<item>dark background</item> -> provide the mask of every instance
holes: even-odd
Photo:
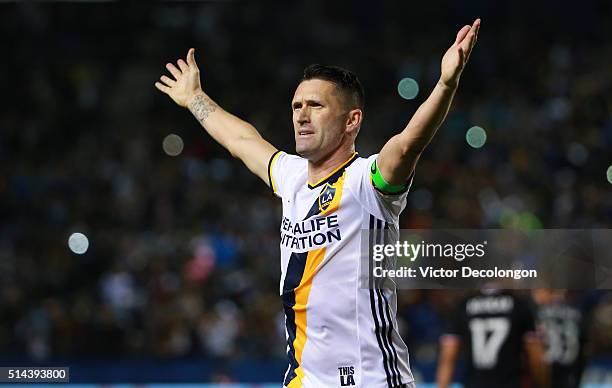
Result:
[[[280,204],[268,188],[208,137],[192,116],[153,87],[168,62],[185,56],[189,47],[195,47],[204,90],[223,107],[254,124],[266,139],[282,150],[294,152],[290,101],[304,66],[313,63],[337,64],[357,72],[366,91],[365,119],[356,147],[363,157],[377,152],[391,136],[401,130],[438,80],[440,60],[462,26],[482,17],[480,37],[463,77],[449,116],[418,165],[408,205],[401,218],[402,228],[610,228],[612,224],[612,187],[605,175],[612,162],[612,4],[608,1],[556,2],[492,2],[482,1],[387,2],[150,2],[64,3],[24,2],[0,4],[1,84],[0,125],[0,361],[6,365],[57,363],[73,365],[73,375],[86,382],[159,381],[160,367],[192,372],[167,381],[280,381],[284,368],[284,330],[278,287],[280,273],[278,239]],[[398,316],[417,374],[430,380],[435,366],[436,344],[455,296],[441,291],[406,291],[401,294]],[[588,353],[594,359],[612,352],[612,315],[601,315],[610,321],[594,322],[590,329],[597,340]],[[585,291],[578,295],[591,312],[610,308],[611,294]],[[465,143],[465,130],[475,125],[485,128],[488,138],[485,147],[475,150]],[[398,95],[397,83],[406,76],[419,81],[420,94],[409,102]],[[182,136],[186,146],[177,158],[164,153],[161,142],[170,132]],[[68,250],[68,236],[75,231],[88,235],[90,248],[79,256]],[[132,373],[119,369],[131,364]]]

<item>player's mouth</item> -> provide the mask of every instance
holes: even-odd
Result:
[[[299,130],[298,131],[298,135],[301,137],[306,137],[314,135],[314,131],[313,131],[309,129],[301,129]]]

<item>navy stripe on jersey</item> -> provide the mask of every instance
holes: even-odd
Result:
[[[308,252],[301,253],[292,253],[288,265],[283,287],[283,292],[282,297],[284,310],[286,318],[285,325],[286,324],[288,348],[287,355],[289,362],[289,367],[285,377],[284,383],[287,387],[296,376],[295,370],[299,367],[295,354],[294,342],[296,337],[296,333],[295,312],[293,308],[295,304],[295,288],[297,288],[303,276]]]
[[[393,369],[394,361],[392,350],[392,344],[390,340],[390,326],[385,317],[384,311],[383,290],[381,286],[383,280],[379,279],[380,283],[376,290],[378,301],[378,309],[381,325],[382,332],[381,333],[382,341],[389,355],[388,361],[390,370],[392,375],[393,385],[394,386],[398,385],[398,378],[396,370]],[[377,236],[377,243],[382,244],[386,243],[382,220],[376,220]]]
[[[374,294],[377,294],[379,299],[378,291],[379,283],[378,279],[372,279],[372,272],[370,272],[370,286],[369,290],[370,294],[370,302],[375,325],[375,331],[379,347],[383,356],[383,365],[385,370],[388,387],[393,387],[395,384],[395,374],[389,367],[389,353],[387,353],[387,348],[384,337],[382,334],[381,328],[383,317],[380,317],[380,322],[376,306]],[[375,242],[378,243],[378,233],[375,233],[380,230],[381,222],[371,215],[370,216],[370,227],[369,246],[371,250]],[[369,262],[373,262],[371,258]]]
[[[394,328],[392,319],[390,315],[390,310],[388,301],[381,289],[380,291],[383,298],[388,322],[389,322],[389,326],[387,335],[388,341],[390,344],[392,352],[392,367],[394,371],[398,377],[398,384],[401,384],[401,375],[399,371],[398,364],[398,357],[396,349],[392,339],[392,335]]]
[[[394,329],[393,326],[393,321],[391,317],[390,309],[388,300],[382,289],[381,294],[384,300],[385,308],[387,319],[389,323],[388,338],[393,354],[393,366],[398,377],[398,383],[401,384],[401,375],[399,371],[398,364],[398,358],[396,349],[392,339],[392,334]],[[385,243],[389,239],[387,238],[389,231],[389,224],[385,222],[384,230],[385,236]]]
[[[304,218],[304,220],[306,220],[311,217],[315,215],[317,215],[321,213],[321,209],[319,205],[319,197],[326,189],[326,187],[324,187],[319,194],[308,212]],[[336,178],[336,181],[332,182],[332,184],[336,182],[337,180]]]

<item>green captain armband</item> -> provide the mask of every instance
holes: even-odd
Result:
[[[381,173],[376,164],[376,160],[374,160],[371,166],[370,172],[371,180],[373,185],[376,189],[384,194],[398,194],[404,192],[408,188],[408,183],[400,184],[389,184],[383,177]]]

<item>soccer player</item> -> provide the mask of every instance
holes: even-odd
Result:
[[[532,292],[534,300],[538,305],[537,319],[543,329],[546,350],[545,358],[550,367],[551,386],[557,388],[575,388],[579,387],[584,362],[585,328],[586,324],[581,310],[568,295],[567,290],[557,290],[539,289]]]
[[[376,289],[359,286],[362,229],[369,229],[378,241],[385,235],[398,235],[400,213],[404,208],[415,164],[445,118],[459,83],[460,77],[476,41],[480,24],[478,19],[459,30],[453,43],[442,58],[440,78],[427,100],[421,105],[405,128],[387,142],[379,153],[365,158],[359,157],[355,151],[355,140],[363,120],[364,93],[361,84],[353,73],[338,67],[314,65],[307,68],[295,91],[291,105],[297,156],[280,151],[263,139],[253,126],[224,110],[203,91],[193,49],[188,50],[187,59],[165,65],[173,77],[163,76],[154,86],[168,95],[179,105],[188,109],[211,136],[266,183],[282,201],[283,217],[281,224],[281,275],[280,288],[286,319],[287,353],[289,364],[284,380],[285,387],[414,387],[414,380],[409,366],[408,351],[397,331],[395,289]]]
[[[506,291],[491,289],[486,289],[469,296],[460,303],[452,319],[448,332],[440,338],[440,347],[437,377],[438,388],[448,388],[452,380],[455,364],[458,358],[460,347],[464,348],[466,359],[466,369],[463,383],[466,388],[486,388],[490,387],[515,388],[523,386],[522,382],[525,375],[523,365],[528,362],[535,386],[548,387],[548,374],[545,365],[542,341],[536,330],[534,313],[529,300]]]

